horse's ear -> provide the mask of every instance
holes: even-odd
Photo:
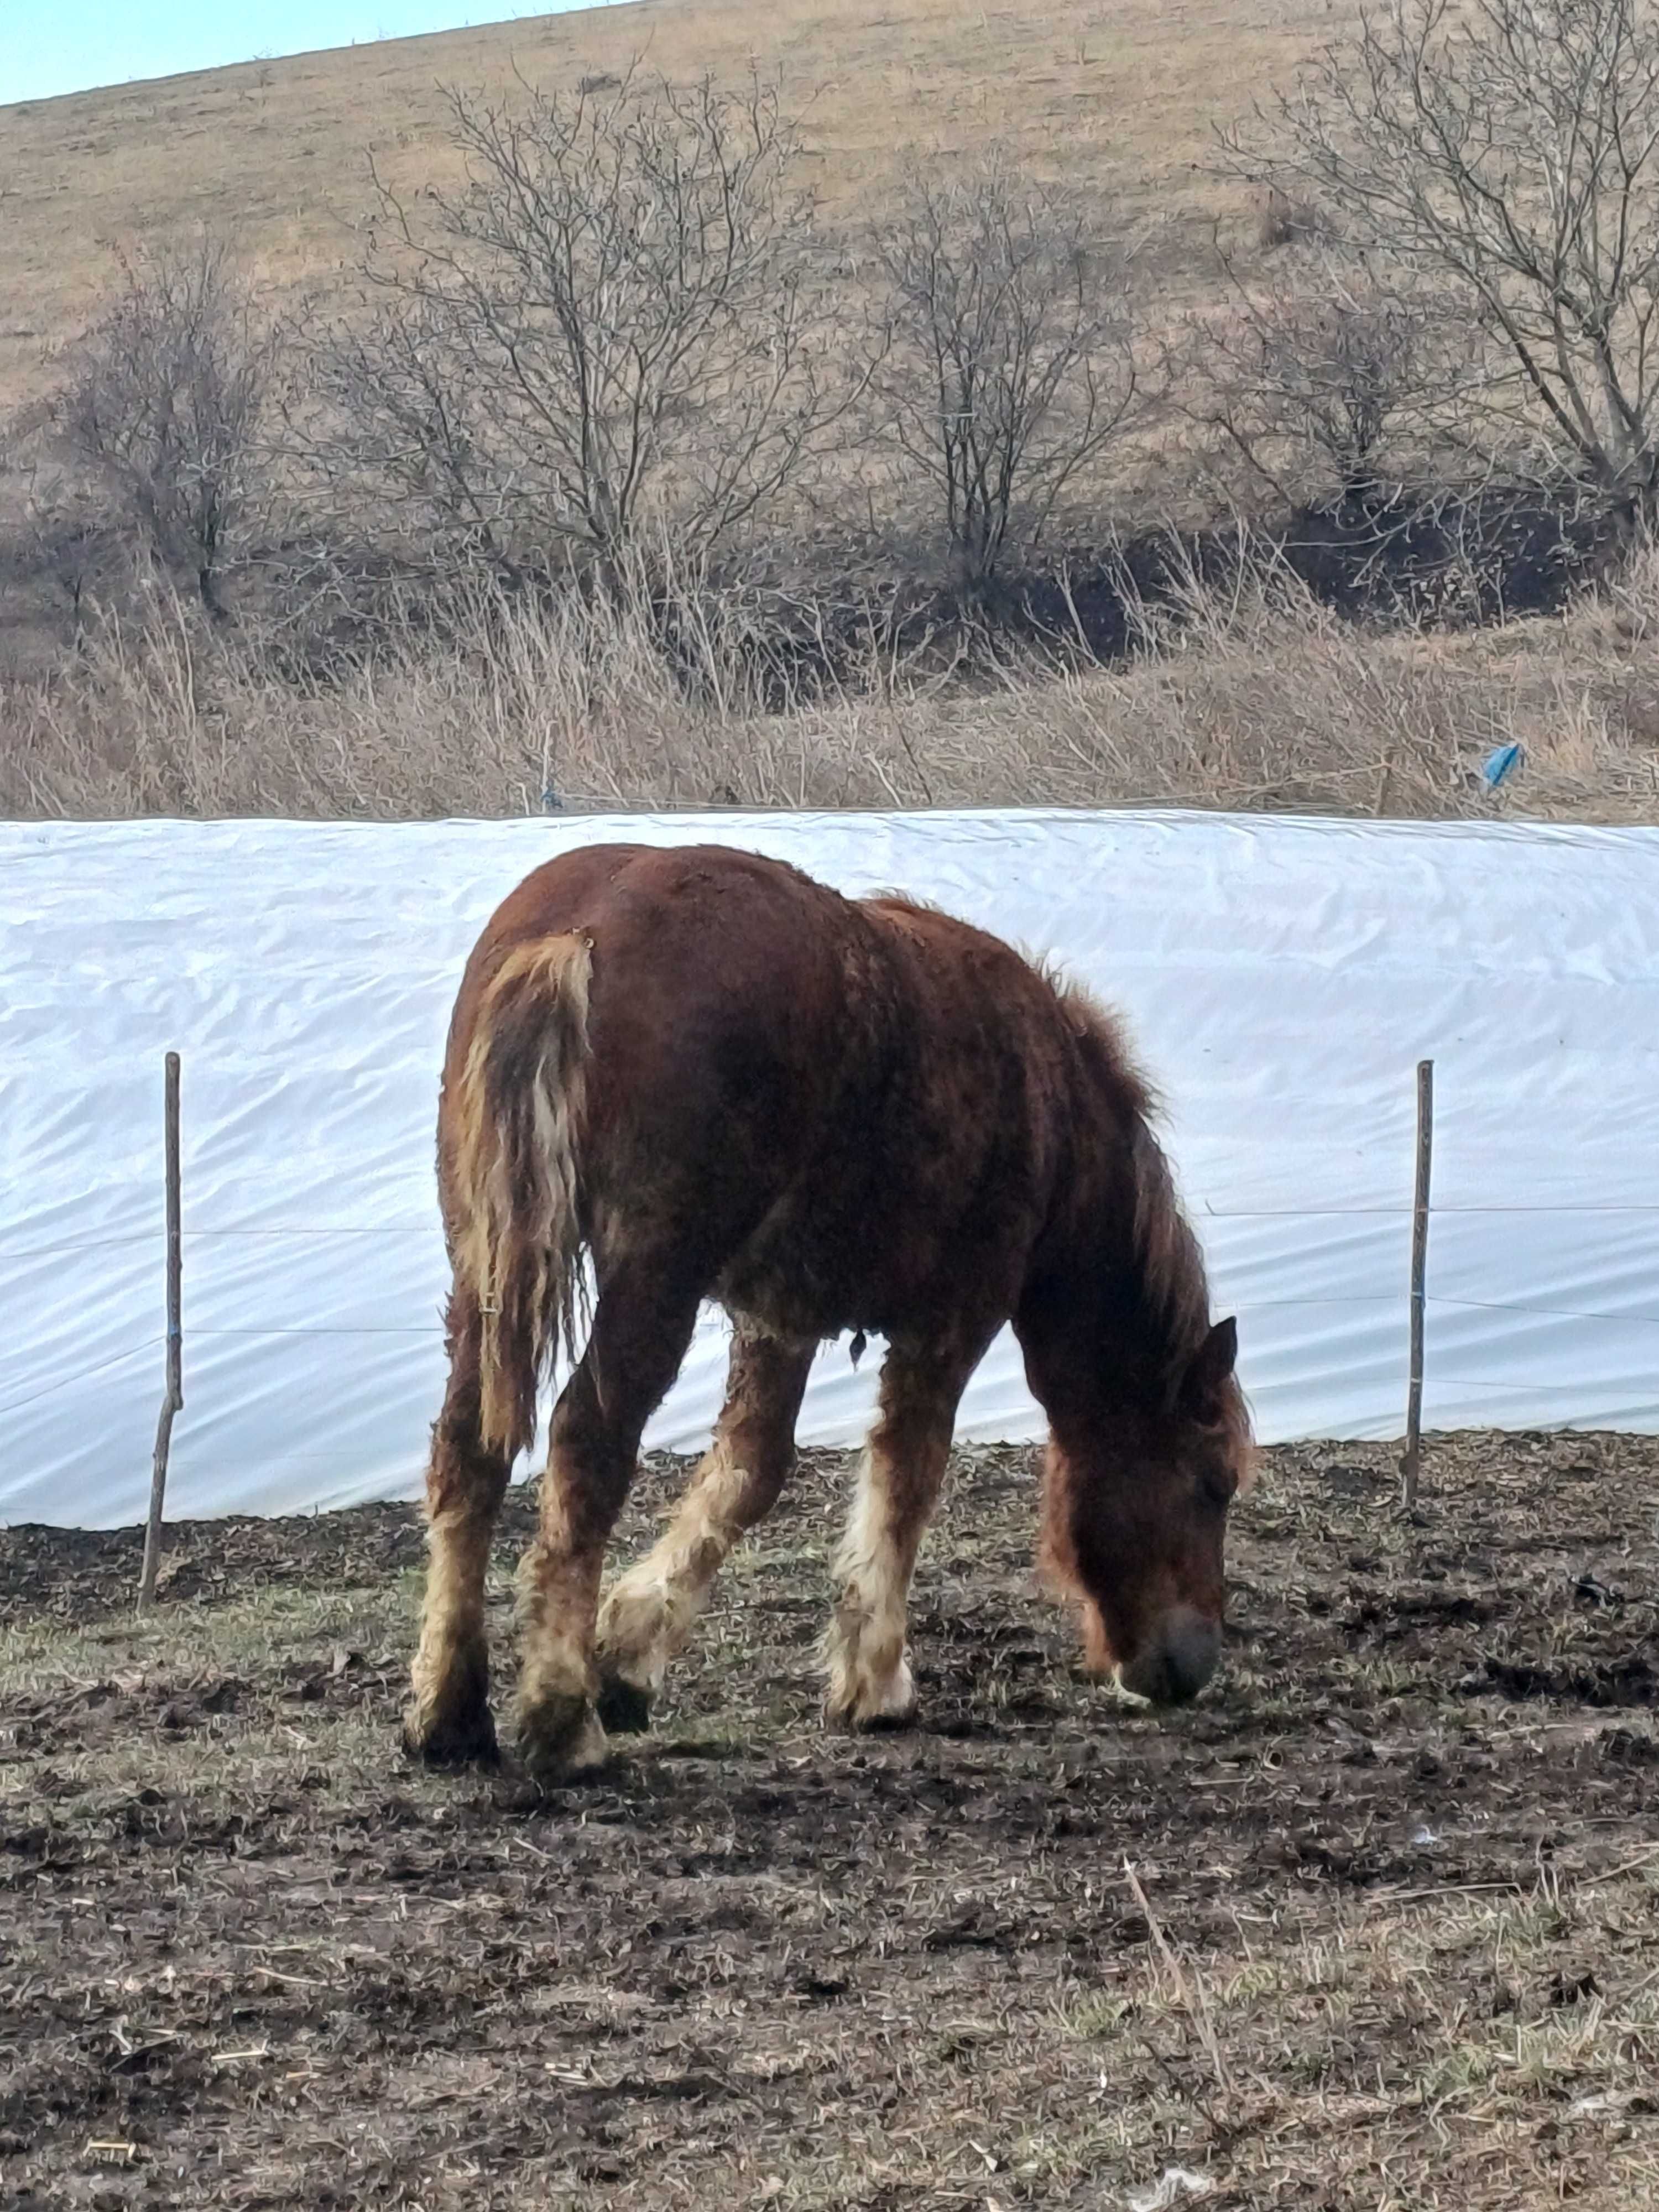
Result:
[[[1212,1423],[1220,1419],[1222,1391],[1235,1370],[1237,1350],[1237,1318],[1231,1316],[1213,1325],[1191,1360],[1182,1380],[1179,1395],[1180,1410],[1191,1419]]]

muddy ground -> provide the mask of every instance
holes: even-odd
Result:
[[[1160,1719],[1131,1711],[1076,1672],[1070,1627],[1034,1585],[1032,1457],[1022,1450],[964,1452],[919,1577],[913,1623],[924,1722],[913,1734],[861,1742],[820,1732],[814,1654],[845,1463],[816,1455],[723,1587],[660,1716],[604,1781],[537,1799],[511,1776],[426,1777],[403,1764],[394,1741],[422,1552],[413,1512],[387,1506],[296,1522],[198,1523],[175,1532],[158,1614],[134,1623],[137,1536],[0,1531],[0,2202],[13,2207],[738,2207],[1285,2206],[1326,2211],[1659,2204],[1659,1445],[1638,1438],[1507,1437],[1438,1440],[1415,1522],[1396,1510],[1389,1455],[1356,1446],[1279,1449],[1234,1527],[1230,1663],[1196,1708]],[[493,1601],[501,1626],[531,1500],[515,1494]],[[674,1471],[653,1464],[630,1508],[629,1541],[644,1538]]]

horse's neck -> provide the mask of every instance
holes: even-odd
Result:
[[[1034,1384],[1062,1444],[1067,1431],[1079,1425],[1086,1427],[1148,1395],[1159,1364],[1160,1334],[1137,1237],[1133,1176],[1127,1146],[1121,1141],[1085,1162],[1051,1223],[1030,1293],[1015,1323]]]

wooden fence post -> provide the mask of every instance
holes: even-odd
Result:
[[[1420,1458],[1420,1426],[1424,1358],[1426,1258],[1430,1201],[1433,1113],[1433,1061],[1419,1061],[1417,1071],[1417,1136],[1410,1290],[1410,1364],[1405,1449],[1401,1462],[1402,1484],[1401,1504],[1407,1510],[1416,1508]]]
[[[167,1245],[166,1287],[167,1318],[165,1391],[156,1434],[149,1511],[137,1609],[142,1613],[153,1603],[159,1567],[168,1456],[173,1417],[183,1406],[181,1313],[181,1186],[179,1150],[179,1054],[169,1051],[165,1062],[165,1134]]]

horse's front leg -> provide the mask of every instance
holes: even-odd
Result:
[[[883,1369],[878,1417],[860,1459],[858,1486],[849,1523],[832,1569],[836,1604],[825,1641],[828,1678],[825,1712],[831,1724],[862,1729],[903,1726],[914,1718],[917,1702],[907,1644],[907,1596],[920,1545],[944,1483],[957,1409],[963,1389],[990,1339],[987,1330],[945,1344],[894,1344]]]
[[[493,1530],[509,1474],[509,1461],[482,1443],[479,1419],[479,1313],[475,1299],[458,1285],[450,1299],[447,1319],[450,1375],[441,1416],[434,1425],[426,1488],[428,1559],[419,1644],[412,1670],[411,1697],[404,1718],[404,1741],[410,1753],[437,1765],[496,1758],[496,1740],[488,1700],[489,1674],[483,1607],[485,1577]]]
[[[520,1753],[535,1779],[550,1784],[592,1771],[605,1762],[607,1741],[595,1708],[594,1632],[605,1550],[632,1480],[644,1425],[673,1381],[694,1331],[697,1292],[667,1290],[661,1277],[631,1269],[614,1275],[601,1289],[589,1345],[555,1408],[538,1535],[520,1569],[521,1662],[517,1704],[517,1733]]]

